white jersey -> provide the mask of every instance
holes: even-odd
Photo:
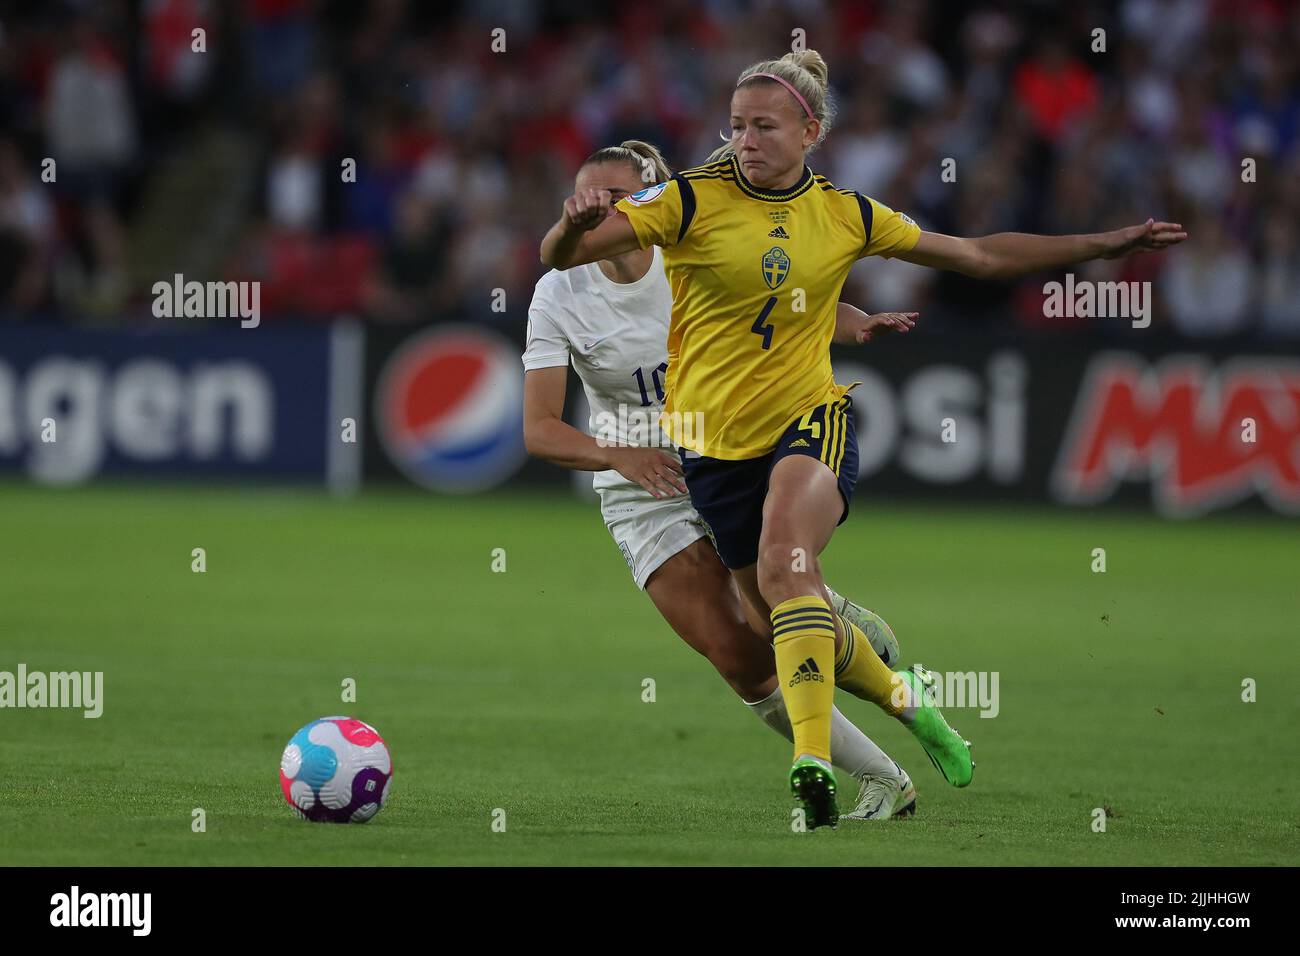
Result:
[[[589,432],[604,443],[645,446],[665,442],[658,425],[663,406],[672,297],[659,247],[653,247],[653,260],[647,273],[639,280],[626,284],[611,282],[594,262],[563,271],[551,270],[538,281],[529,310],[527,342],[523,357],[525,371],[568,365],[571,361],[582,382],[591,411]],[[593,487],[598,490],[637,485],[612,469],[594,474]],[[673,454],[671,442],[664,447]]]

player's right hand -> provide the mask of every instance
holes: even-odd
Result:
[[[614,469],[629,480],[636,482],[656,498],[671,497],[688,494],[682,475],[682,467],[678,458],[658,448],[648,447],[622,447],[614,449]]]
[[[570,226],[578,231],[587,231],[595,228],[613,212],[610,190],[589,188],[576,192],[564,202],[564,216]]]

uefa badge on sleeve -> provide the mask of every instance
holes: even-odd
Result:
[[[625,197],[627,202],[632,205],[637,206],[645,205],[652,202],[660,196],[668,184],[666,182],[651,186]]]

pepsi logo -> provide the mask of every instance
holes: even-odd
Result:
[[[512,477],[526,458],[522,435],[522,374],[513,344],[496,333],[470,326],[444,326],[409,339],[393,354],[379,375],[374,402],[380,440],[395,466],[417,484],[442,492],[467,493],[488,489]]]

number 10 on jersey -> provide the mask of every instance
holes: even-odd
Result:
[[[667,371],[667,363],[661,363],[651,371],[651,382],[654,389],[657,402],[663,402],[665,395],[661,375]],[[639,388],[643,407],[650,406],[652,402],[648,393],[643,369],[637,368],[633,373]]]

